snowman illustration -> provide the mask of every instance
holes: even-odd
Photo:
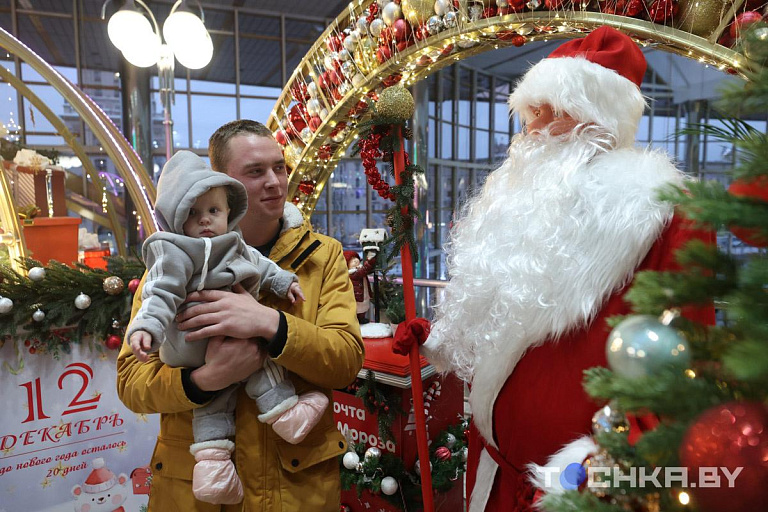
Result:
[[[122,505],[126,501],[130,491],[127,474],[122,473],[116,477],[113,472],[107,469],[103,458],[95,458],[92,463],[93,470],[82,485],[75,485],[71,491],[75,499],[74,512],[126,512]]]

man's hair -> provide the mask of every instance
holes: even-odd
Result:
[[[255,135],[261,137],[265,137],[274,138],[272,133],[264,124],[251,120],[243,119],[226,123],[215,131],[209,140],[208,151],[212,169],[216,171],[226,173],[226,166],[228,162],[228,153],[227,149],[229,141],[236,136],[245,135]]]

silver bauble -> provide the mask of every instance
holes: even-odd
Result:
[[[446,437],[446,439],[445,446],[450,449],[451,448],[455,445],[456,441],[456,437],[452,434],[448,433]]]
[[[81,310],[87,309],[91,304],[91,298],[87,295],[81,292],[74,300],[75,307]]]
[[[343,44],[344,48],[350,52],[354,52],[358,46],[359,40],[359,34],[354,30],[350,35],[345,38]]]
[[[414,464],[414,471],[418,474],[420,474],[421,470],[421,467],[420,460],[417,459],[415,463]],[[429,467],[430,473],[432,470],[432,465],[430,461],[429,463]]]
[[[313,133],[309,127],[306,127],[301,130],[300,136],[301,138],[304,142],[308,142],[311,138]]]
[[[355,65],[352,61],[346,61],[342,63],[341,68],[342,73],[347,77],[351,77],[356,73],[357,69]]]
[[[426,24],[426,28],[430,35],[434,35],[441,31],[443,27],[442,19],[436,15],[435,16],[431,16],[428,20]]]
[[[361,16],[361,17],[357,19],[356,23],[356,27],[359,32],[361,37],[363,37],[367,36],[368,32],[368,22],[366,17]]]
[[[314,116],[318,114],[322,106],[319,100],[315,98],[311,98],[306,102],[306,107],[307,111],[310,116]]]
[[[352,86],[349,82],[345,81],[339,85],[338,90],[338,91],[342,96],[347,94],[351,89],[352,91]]]
[[[338,52],[338,59],[344,62],[349,61],[352,59],[352,55],[345,47]]]
[[[449,0],[436,0],[434,6],[435,13],[439,16],[443,16],[451,9],[451,4]]]
[[[351,470],[355,469],[360,461],[358,454],[355,452],[348,452],[343,456],[343,460],[342,462],[345,468]]]
[[[629,428],[629,424],[625,415],[616,409],[616,405],[613,401],[603,407],[594,414],[592,420],[592,430],[594,435],[605,433],[620,433],[627,432]]]
[[[467,447],[463,447],[461,453],[461,457],[463,462],[466,462],[468,457],[468,449]]]
[[[380,458],[381,456],[381,451],[379,448],[375,447],[371,447],[366,450],[366,451],[364,455],[365,460],[367,460],[371,458]]]
[[[0,297],[0,314],[5,314],[11,311],[12,310],[14,305],[12,300],[10,298],[4,297]]]
[[[370,23],[369,30],[373,37],[378,38],[380,34],[386,25],[384,21],[380,18],[376,18]]]
[[[326,108],[322,108],[319,113],[318,116],[323,120],[325,120],[327,118],[329,113],[327,109]]]
[[[113,329],[117,329],[120,327],[120,323],[118,320],[114,319],[113,318],[112,325],[111,323]]]
[[[29,270],[28,275],[29,279],[35,282],[41,281],[45,278],[46,272],[44,268],[40,267],[34,267]]]
[[[387,26],[392,26],[395,22],[397,20],[401,18],[401,9],[399,5],[393,2],[386,4],[381,11],[381,18]]]
[[[530,24],[524,24],[516,29],[516,32],[521,35],[526,36],[533,32],[534,28],[534,26]]]
[[[32,314],[32,319],[36,322],[40,322],[44,320],[45,318],[45,314],[42,310],[38,309]]]
[[[335,57],[337,54],[334,52],[330,52],[332,53],[327,53],[324,57],[323,62],[324,66],[329,70],[335,69],[336,58]]]
[[[542,5],[542,0],[530,0],[526,3],[526,7],[532,10],[536,10],[537,9]]]
[[[308,93],[310,97],[315,98],[318,96],[318,87],[316,83],[314,82],[309,82],[307,85],[307,93]]]
[[[680,336],[677,330],[661,323],[655,317],[648,315],[636,315],[628,318],[619,323],[611,332],[607,341],[606,352],[609,367],[618,375],[629,379],[652,376],[661,369],[670,365],[682,368],[686,367],[690,361],[690,353],[688,342]]]
[[[468,12],[470,21],[475,22],[481,19],[483,14],[483,4],[473,4],[469,6]]]
[[[446,13],[443,17],[443,23],[446,28],[452,28],[456,27],[457,23],[457,17],[455,12],[451,11]]]
[[[465,49],[470,48],[476,45],[477,43],[478,42],[470,39],[460,39],[457,41],[457,45],[461,48]]]
[[[380,487],[381,487],[381,492],[387,495],[393,495],[397,492],[398,488],[398,483],[396,479],[390,476],[387,476],[382,479]]]

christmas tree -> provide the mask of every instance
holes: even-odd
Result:
[[[618,319],[606,345],[609,368],[592,368],[585,372],[584,388],[596,401],[607,405],[596,412],[592,427],[598,451],[581,464],[571,464],[558,476],[566,492],[547,494],[541,504],[546,511],[629,511],[737,511],[768,510],[768,289],[768,262],[764,250],[754,249],[744,257],[725,253],[716,247],[694,242],[676,254],[682,270],[677,273],[639,272],[628,295],[636,315]],[[687,183],[687,190],[670,189],[659,192],[701,229],[728,230],[752,248],[768,247],[768,136],[740,119],[754,113],[763,114],[768,110],[768,71],[757,63],[768,62],[768,27],[761,26],[744,37],[743,52],[756,64],[745,85],[724,91],[719,105],[724,121],[718,126],[704,125],[690,126],[684,131],[733,144],[737,155],[735,168],[728,172],[730,187],[714,181]],[[685,319],[690,308],[707,308],[714,304],[718,312],[716,325],[706,326]]]

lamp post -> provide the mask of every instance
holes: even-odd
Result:
[[[174,70],[175,60],[189,69],[201,69],[211,61],[213,53],[213,45],[210,35],[205,27],[202,7],[198,0],[199,18],[189,7],[186,0],[176,1],[163,25],[161,38],[159,25],[152,12],[142,0],[127,0],[108,20],[108,34],[111,41],[121,52],[126,60],[135,67],[146,68],[157,63],[161,98],[164,115],[163,123],[166,137],[166,158],[170,159],[173,152],[173,139],[171,107],[174,103]],[[106,0],[102,7],[101,18],[105,19],[106,6],[113,0]]]

